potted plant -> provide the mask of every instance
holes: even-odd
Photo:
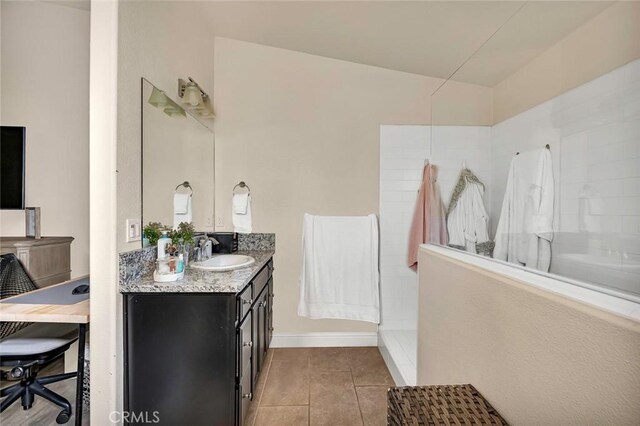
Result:
[[[151,222],[143,228],[143,239],[147,240],[148,244],[143,244],[143,246],[148,246],[146,245],[155,246],[162,233],[162,231],[166,229],[161,223],[157,222]]]
[[[185,265],[188,265],[189,254],[193,246],[194,242],[194,237],[195,229],[192,223],[188,222],[181,222],[178,227],[169,233],[169,236],[172,240],[173,244],[177,245],[179,252],[183,253],[184,257]]]

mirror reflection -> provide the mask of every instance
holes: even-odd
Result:
[[[158,222],[175,229],[181,222],[191,222],[196,231],[205,232],[214,230],[214,133],[169,96],[162,90],[143,78],[142,83],[142,205],[142,223]]]
[[[632,78],[638,59],[625,65],[613,64],[607,73],[582,74],[579,56],[570,48],[577,40],[570,36],[542,55],[541,36],[535,26],[553,16],[557,17],[557,31],[566,31],[605,9],[607,5],[584,2],[560,4],[528,3],[432,94],[431,161],[440,167],[439,182],[443,204],[447,205],[446,224],[448,239],[434,242],[457,249],[494,258],[537,273],[550,274],[606,293],[633,300],[640,296],[640,262],[635,254],[640,244],[634,217],[640,209],[640,203],[633,190],[638,184],[636,159],[639,144],[638,131],[639,115],[629,112],[629,106],[636,102],[633,93],[638,78]],[[462,94],[474,99],[489,88],[492,94],[491,109],[479,103],[459,103]],[[541,74],[542,69],[558,71]]]

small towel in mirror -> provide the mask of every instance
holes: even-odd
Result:
[[[233,206],[233,214],[245,215],[247,214],[249,201],[249,195],[247,192],[242,194],[234,194],[232,202]]]

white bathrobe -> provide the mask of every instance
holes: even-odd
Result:
[[[460,179],[466,179],[466,185],[459,197],[454,208],[450,211],[447,220],[447,227],[449,234],[449,245],[474,253],[476,253],[476,244],[489,242],[488,227],[488,215],[485,208],[483,200],[484,187],[479,183],[462,177]]]
[[[547,272],[549,268],[551,259],[551,243],[553,235],[554,182],[553,177],[551,155],[549,149],[542,149],[522,153],[514,157],[511,162],[501,214],[496,233],[494,253],[494,258],[526,266]]]

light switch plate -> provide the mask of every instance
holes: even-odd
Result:
[[[135,242],[141,240],[141,223],[140,219],[126,219],[126,242]]]

